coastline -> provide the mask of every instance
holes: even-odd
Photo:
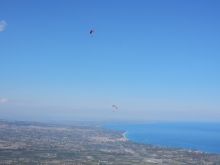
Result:
[[[215,131],[215,136],[219,137],[220,135],[218,131],[220,127],[215,123],[202,123],[182,122],[175,122],[175,126],[172,122],[165,122],[163,123],[158,123],[150,125],[144,125],[146,124],[141,125],[137,124],[131,125],[108,125],[104,127],[106,128],[115,130],[119,130],[123,131],[121,133],[123,140],[152,145],[157,146],[173,148],[179,148],[194,151],[192,150],[197,150],[197,152],[209,153],[216,154],[220,154],[220,152],[219,148],[215,146],[213,148],[213,144],[220,145],[219,141],[215,138],[211,138],[211,136],[207,136],[214,132],[209,132],[208,128],[212,128],[211,130]],[[176,135],[180,135],[184,133],[184,129],[182,128],[191,128],[191,135],[199,139],[198,142],[194,140],[190,140],[190,138],[186,136],[185,138],[178,136],[178,141],[174,138],[173,142],[168,140],[167,141],[168,137],[164,135],[162,130],[167,130],[172,129],[171,128],[176,130],[177,128],[181,128],[179,133],[180,134],[175,134],[171,132],[170,133],[169,135],[176,136]],[[210,145],[208,146],[199,143],[200,138],[198,137],[203,137],[197,135],[195,131],[199,129],[204,130],[199,133],[210,140],[206,143]],[[143,135],[147,133],[150,135],[149,130],[153,129],[155,130],[153,131],[157,133],[157,135],[164,136],[163,140],[159,139],[155,139],[160,136],[155,136],[155,138],[152,136],[146,140]],[[144,130],[141,128],[147,128],[145,127],[149,128],[141,132],[140,138],[135,139],[135,136],[132,130],[139,129],[139,131]],[[126,133],[128,133],[129,131],[129,140],[126,136]],[[203,127],[204,124],[207,126]],[[156,125],[156,127],[153,126]],[[208,124],[209,127],[207,127]],[[205,134],[202,133],[204,132]]]
[[[126,132],[127,133],[129,132],[127,131],[123,133],[123,137],[125,140],[129,140],[125,137]]]

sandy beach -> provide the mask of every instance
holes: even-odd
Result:
[[[127,131],[124,133],[123,134],[124,139],[128,140],[125,136],[125,134],[129,131]]]

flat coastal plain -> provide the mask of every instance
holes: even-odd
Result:
[[[108,164],[117,165],[192,165],[202,164],[203,165],[220,165],[220,154],[214,154],[201,152],[197,150],[191,150],[179,148],[164,147],[132,142],[125,138],[125,131],[112,130],[103,128],[96,124],[81,123],[67,124],[65,125],[18,121],[12,121],[0,120],[0,164],[21,165],[31,164],[36,165],[98,165],[106,165]]]

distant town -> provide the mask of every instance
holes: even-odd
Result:
[[[126,139],[123,135],[126,131],[117,131],[103,128],[96,124],[93,125],[84,123],[65,124],[50,124],[33,122],[0,120],[0,164],[5,165],[111,165],[188,165],[220,165],[220,154],[214,154],[203,152],[196,150],[158,146],[151,145],[133,142]]]

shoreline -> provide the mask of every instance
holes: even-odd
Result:
[[[120,132],[120,137],[122,134],[123,141],[129,141],[133,142],[138,143],[149,145],[158,146],[164,148],[162,147],[169,148],[177,149],[188,150],[189,152],[193,152],[194,151],[199,153],[199,152],[203,153],[218,154],[219,156],[220,152],[217,149],[217,148],[210,149],[202,146],[196,145],[193,146],[195,147],[184,145],[177,145],[174,143],[160,144],[155,144],[148,142],[149,143],[142,141],[140,141],[140,139],[137,141],[133,139],[133,140],[126,138],[126,133],[127,133],[129,132],[125,129],[127,128],[119,127],[117,128],[119,129],[116,129],[117,124],[115,127],[115,125],[111,127],[114,127],[112,128],[106,128],[109,129],[114,130],[122,130],[121,134]],[[107,127],[103,127],[105,128]],[[130,139],[130,136],[129,137]]]
[[[127,133],[129,132],[127,131],[123,133],[123,137],[125,140],[129,140],[125,137],[126,132]]]

